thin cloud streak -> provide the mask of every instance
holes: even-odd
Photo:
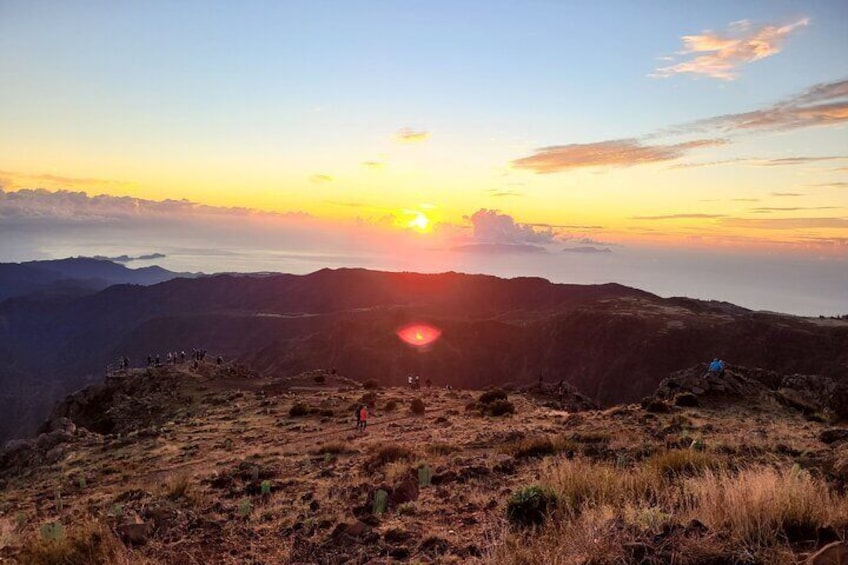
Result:
[[[729,143],[723,139],[701,139],[669,145],[647,145],[635,139],[621,139],[594,143],[553,146],[538,149],[535,154],[512,161],[513,166],[520,169],[526,169],[541,174],[554,173],[576,168],[609,166],[614,167],[626,167],[649,163],[675,160],[696,149],[717,146]]]

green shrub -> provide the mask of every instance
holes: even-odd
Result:
[[[516,492],[510,497],[507,507],[507,519],[511,524],[524,527],[542,524],[552,512],[556,509],[557,503],[556,495],[549,489],[538,486],[530,486]]]

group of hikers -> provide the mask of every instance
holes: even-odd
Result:
[[[159,354],[148,354],[146,361],[146,367],[160,367],[164,365],[176,365],[184,364],[187,360],[187,355],[185,351],[168,352],[165,357],[165,363],[163,363]],[[193,348],[190,358],[194,369],[197,369],[200,363],[205,360],[208,350]],[[130,360],[126,355],[122,355],[119,359],[118,365],[120,370],[127,370],[130,366]],[[216,359],[216,364],[223,365],[224,361],[223,357],[219,355]]]
[[[408,385],[411,389],[420,389],[420,377],[417,375],[412,375],[412,374],[407,377],[407,381]],[[432,381],[428,378],[425,382],[425,387],[430,388],[432,385]]]

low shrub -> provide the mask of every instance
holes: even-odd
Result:
[[[317,384],[324,384],[327,378],[323,375],[319,374],[314,377],[314,382]]]
[[[389,412],[393,411],[397,409],[397,401],[395,400],[391,400],[386,403],[386,404],[384,408],[385,411]]]
[[[512,402],[505,400],[496,400],[484,406],[485,408],[485,413],[491,416],[500,416],[515,413],[515,408]]]
[[[379,389],[380,385],[377,381],[373,379],[368,379],[370,380],[366,380],[363,384],[363,387],[367,390],[374,390]]]
[[[549,489],[538,486],[530,486],[513,493],[507,504],[507,518],[510,523],[517,526],[525,527],[543,524],[547,518],[557,508],[557,496]]]
[[[421,415],[425,413],[426,407],[423,401],[419,397],[412,400],[410,406],[410,410],[415,414]]]
[[[492,389],[487,391],[480,395],[478,402],[482,404],[490,404],[497,401],[506,401],[508,397],[506,392],[500,389]]]
[[[302,417],[310,414],[310,408],[306,405],[297,401],[290,409],[289,412],[289,417]]]
[[[667,479],[683,476],[698,476],[708,469],[716,469],[720,467],[720,461],[714,456],[696,449],[675,449],[656,454],[645,461],[646,468]]]

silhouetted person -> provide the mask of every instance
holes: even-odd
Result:
[[[366,428],[367,424],[368,414],[368,409],[367,405],[363,404],[360,409],[359,413],[358,428],[359,430],[364,432]]]

